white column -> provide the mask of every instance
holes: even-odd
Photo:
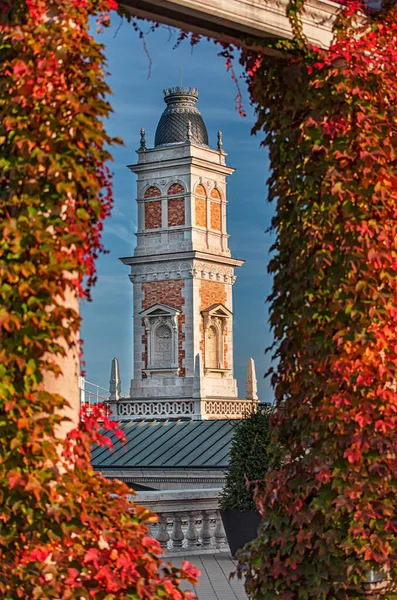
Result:
[[[206,200],[207,214],[207,221],[206,225],[207,225],[206,237],[206,241],[207,249],[209,248],[210,244],[209,244],[211,225],[211,201],[210,197],[207,196]]]
[[[226,199],[222,199],[221,202],[221,230],[222,234],[221,241],[221,247],[223,252],[227,251],[228,247],[227,238],[227,225],[226,206],[227,204]]]
[[[193,215],[195,215],[194,204],[193,206],[194,201],[194,197],[192,193],[188,192],[185,196],[185,226],[191,227],[195,226],[195,217],[193,220]]]
[[[144,208],[145,204],[143,200],[138,199],[137,201],[138,205],[138,225],[137,230],[139,231],[137,232],[144,231],[145,227],[145,223],[144,212],[145,214]]]

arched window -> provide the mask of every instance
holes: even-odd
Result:
[[[221,231],[222,226],[221,225],[221,199],[220,192],[215,188],[211,191],[210,198],[211,196],[210,215],[211,229],[218,231]]]
[[[206,357],[206,367],[210,369],[217,369],[220,367],[219,354],[219,332],[215,326],[210,326],[207,332]]]
[[[158,368],[170,368],[172,365],[172,331],[167,325],[161,324],[155,329],[153,355],[153,364]]]
[[[196,226],[203,227],[207,228],[207,207],[206,192],[204,187],[202,184],[198,184],[195,189],[195,216]]]
[[[185,201],[184,197],[185,191],[182,185],[178,183],[174,183],[169,187],[167,192],[168,196],[173,196],[168,199],[168,227],[181,226],[185,224]]]
[[[160,197],[161,193],[159,189],[155,186],[151,186],[144,192],[145,206],[145,229],[158,229],[162,227],[162,205]]]

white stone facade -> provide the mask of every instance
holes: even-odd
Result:
[[[156,412],[152,402],[165,403],[157,412],[156,417],[165,417],[163,407],[167,416],[186,414],[195,419],[216,418],[239,418],[246,411],[245,402],[238,399],[237,386],[233,371],[233,310],[232,287],[236,279],[234,270],[244,262],[231,257],[229,249],[226,216],[226,179],[234,170],[226,165],[226,155],[219,140],[217,150],[194,142],[189,128],[186,141],[171,143],[148,149],[143,138],[137,163],[129,167],[137,176],[138,230],[134,256],[123,258],[123,263],[131,267],[130,279],[133,284],[134,340],[134,376],[131,382],[130,399],[119,400],[124,406],[112,407],[113,414],[119,418],[132,417],[140,405]],[[223,409],[218,402],[225,402]]]

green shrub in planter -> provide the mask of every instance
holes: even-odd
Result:
[[[256,482],[259,490],[264,489],[264,480],[268,469],[269,459],[268,450],[270,439],[269,419],[272,408],[268,405],[258,405],[257,409],[246,418],[236,423],[231,447],[229,464],[225,486],[220,495],[220,506],[221,510],[231,509],[246,511],[256,510],[254,498],[255,485],[247,486],[247,482]]]

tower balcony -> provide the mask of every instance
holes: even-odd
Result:
[[[154,419],[178,419],[201,420],[241,419],[251,412],[256,402],[255,400],[232,398],[182,398],[178,399],[163,397],[152,399],[121,399],[115,402],[109,402],[110,412],[111,418],[118,421],[130,421]]]

